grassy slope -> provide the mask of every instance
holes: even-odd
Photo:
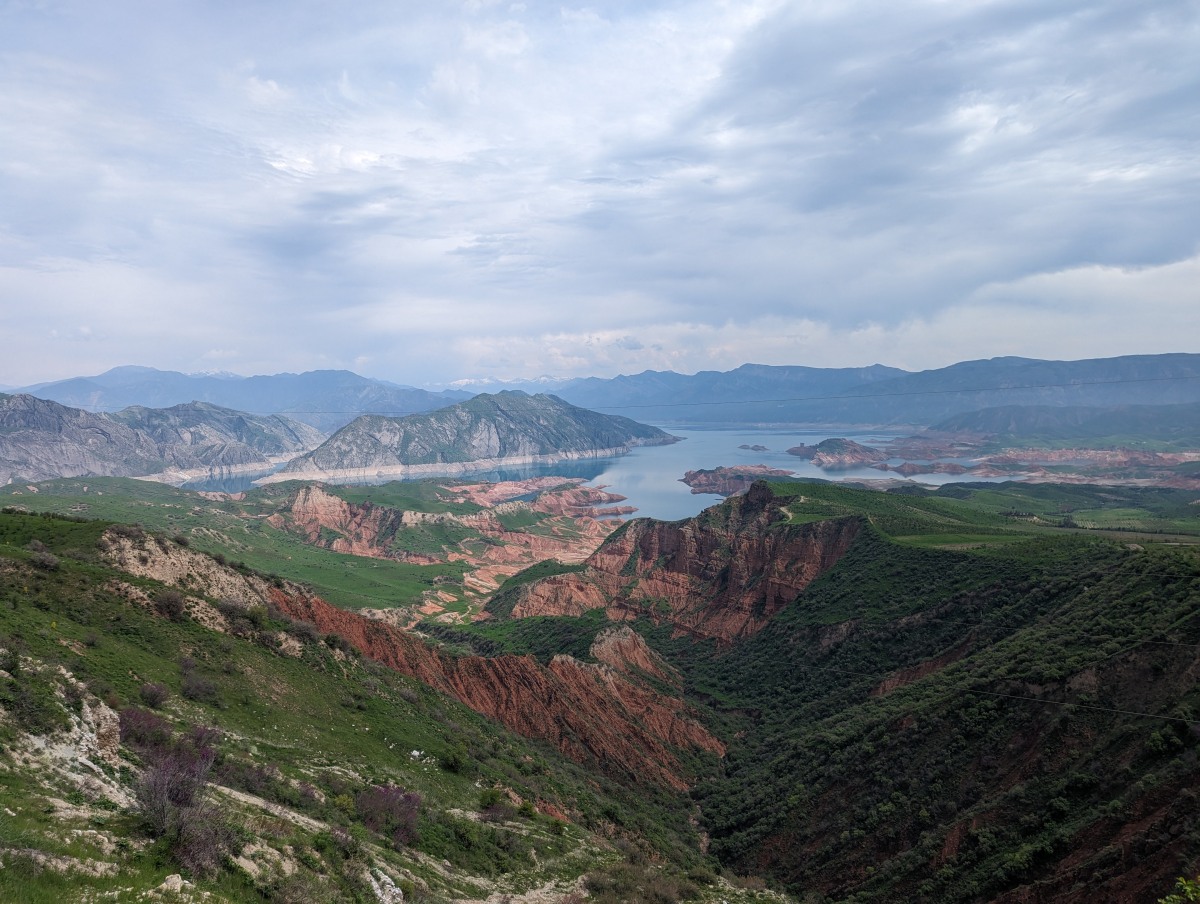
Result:
[[[264,895],[311,900],[373,900],[361,874],[372,863],[431,887],[424,900],[486,896],[503,874],[501,889],[519,890],[558,877],[567,879],[619,857],[588,834],[589,826],[639,839],[678,866],[707,876],[691,844],[684,801],[645,790],[628,791],[591,776],[545,747],[519,739],[444,697],[259,612],[247,639],[218,634],[190,620],[169,621],[113,592],[113,580],[140,587],[153,597],[163,588],[98,565],[94,552],[103,523],[76,523],[43,516],[0,514],[0,644],[13,679],[0,678],[0,737],[0,860],[0,900],[49,901],[77,900],[88,892],[149,889],[180,867],[164,843],[149,845],[136,816],[45,770],[22,767],[15,755],[25,729],[61,728],[80,704],[54,695],[58,663],[117,708],[138,703],[143,683],[161,683],[170,694],[161,712],[179,732],[194,723],[220,729],[216,780],[284,805],[327,828],[299,826],[227,800],[222,807],[237,827],[239,847],[251,841],[291,855],[299,865],[297,876],[266,875],[255,881],[237,869],[225,869],[200,884],[228,901],[257,901]],[[398,849],[365,828],[355,798],[372,784],[396,784],[422,795],[418,842]],[[450,811],[477,812],[483,788],[495,783],[515,789],[524,799],[554,803],[577,823],[564,831],[545,817],[511,814],[505,823],[481,823]],[[121,875],[110,877],[59,876],[11,850],[32,849],[120,863]],[[301,657],[284,656],[268,639],[275,631],[290,631],[303,642]],[[199,700],[182,695],[189,672],[212,686]],[[37,567],[31,541],[43,544],[58,561],[55,567]],[[106,854],[100,836],[68,834],[76,828],[114,837],[119,848]],[[109,777],[128,784],[134,773],[125,767]],[[316,790],[317,796],[301,794],[299,782]],[[139,754],[124,748],[131,768]],[[455,866],[448,873],[438,866],[444,859]]]
[[[295,484],[278,484],[251,492],[244,501],[211,501],[195,493],[155,483],[122,478],[99,478],[48,481],[37,485],[36,494],[23,485],[0,488],[0,501],[30,509],[144,524],[149,529],[185,535],[196,548],[242,562],[255,569],[310,584],[324,597],[345,608],[386,607],[410,603],[441,580],[461,582],[462,565],[413,565],[382,559],[365,559],[310,546],[298,538],[269,526],[263,519],[278,508],[295,489]],[[427,484],[393,484],[386,488],[337,488],[338,495],[357,500],[358,495],[417,511],[445,510]],[[478,511],[478,506],[463,504],[461,512]]]

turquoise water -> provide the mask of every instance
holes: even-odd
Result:
[[[794,472],[796,476],[830,479],[859,478],[881,479],[895,476],[867,467],[827,472],[785,451],[800,444],[813,445],[832,435],[828,433],[754,429],[703,429],[673,426],[662,428],[683,440],[667,446],[639,447],[622,456],[514,468],[470,475],[468,479],[511,480],[550,475],[583,478],[593,485],[603,485],[627,498],[627,504],[638,507],[637,515],[672,520],[689,517],[721,500],[717,495],[693,493],[681,480],[686,471],[728,466],[761,464]],[[251,477],[190,484],[186,488],[237,492],[251,489]],[[892,438],[889,434],[836,433],[866,445],[878,445]],[[938,484],[973,478],[938,474],[919,476],[915,482]],[[738,448],[743,445],[765,447],[765,451]]]

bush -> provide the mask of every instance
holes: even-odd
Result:
[[[155,752],[169,745],[172,733],[167,721],[154,713],[135,707],[127,707],[119,711],[120,739],[122,743],[134,748],[144,755]]]
[[[397,847],[414,844],[418,839],[417,819],[422,799],[417,792],[411,792],[395,785],[375,785],[361,792],[355,797],[355,808],[363,824],[374,832],[390,837]]]
[[[211,680],[194,672],[189,672],[184,675],[181,684],[181,692],[184,697],[197,702],[214,703],[218,702],[219,698],[217,685]]]
[[[183,594],[175,590],[164,590],[157,595],[154,600],[155,608],[161,615],[174,621],[182,620],[186,612],[186,599]]]
[[[139,695],[143,703],[152,709],[157,709],[161,707],[169,697],[169,690],[163,685],[158,683],[148,682],[141,685],[139,689]]]
[[[53,571],[59,569],[59,559],[54,555],[45,551],[36,551],[30,554],[29,561],[36,567],[48,571]]]

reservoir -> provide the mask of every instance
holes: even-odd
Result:
[[[593,485],[602,485],[623,496],[638,509],[634,517],[651,517],[663,520],[675,520],[693,516],[706,507],[719,503],[722,497],[709,494],[695,494],[680,480],[687,471],[729,466],[762,465],[793,472],[796,477],[829,479],[883,479],[897,476],[867,467],[824,472],[809,461],[787,454],[786,450],[802,444],[813,445],[830,437],[830,433],[748,428],[705,429],[683,426],[663,426],[665,431],[681,438],[680,442],[662,446],[637,447],[625,455],[504,469],[461,476],[462,480],[515,480],[548,475],[583,478]],[[184,484],[184,489],[235,492],[253,490],[251,481],[261,474]],[[841,431],[836,434],[868,446],[881,444],[895,437],[880,433],[857,433]],[[920,476],[912,482],[936,485],[979,478],[934,474]],[[761,446],[758,451],[743,446]]]

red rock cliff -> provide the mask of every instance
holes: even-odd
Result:
[[[850,517],[792,526],[769,488],[757,484],[746,494],[681,522],[632,521],[602,544],[586,561],[586,571],[557,575],[519,588],[512,616],[577,615],[589,609],[606,608],[611,619],[624,619],[641,614],[672,624],[678,633],[717,638],[727,642],[756,633],[803,589],[840,559],[858,534],[859,521]]]
[[[595,762],[611,774],[659,783],[682,791],[689,784],[672,749],[688,747],[723,755],[725,746],[685,713],[683,701],[636,684],[609,664],[586,664],[568,656],[557,656],[547,667],[528,656],[505,656],[494,658],[451,656],[390,625],[336,608],[318,598],[272,589],[272,603],[289,616],[312,623],[322,631],[339,634],[370,657],[449,694],[471,708],[528,737],[543,738],[579,762]]]

